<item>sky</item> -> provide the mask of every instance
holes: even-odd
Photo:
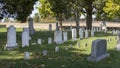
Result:
[[[39,13],[38,9],[35,8],[40,4],[38,0],[33,7],[34,7],[34,11],[33,9],[32,14],[29,15],[32,17],[33,17],[35,13]]]

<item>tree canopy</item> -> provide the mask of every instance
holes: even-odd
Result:
[[[26,19],[30,14],[32,12],[33,9],[33,6],[37,0],[0,0],[0,3],[5,6],[4,6],[1,8],[1,14],[0,17],[1,19],[6,16],[6,17],[14,17],[16,15],[17,20],[20,20],[21,22],[25,22],[26,21]],[[7,15],[7,16],[6,16]]]

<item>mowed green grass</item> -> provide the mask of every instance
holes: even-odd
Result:
[[[47,44],[48,37],[52,37],[53,40],[54,34],[53,32],[45,31],[38,29],[37,28],[37,32],[32,36],[32,40],[30,40],[30,45],[31,46],[22,48],[21,45],[21,35],[22,29],[18,28],[16,29],[17,31],[17,38],[18,48],[15,49],[10,51],[6,50],[5,50],[4,46],[5,47],[7,39],[7,29],[5,28],[0,28],[0,68],[119,68],[120,64],[120,52],[115,50],[115,47],[117,43],[117,40],[115,39],[116,35],[114,36],[112,36],[111,32],[106,33],[102,32],[97,32],[95,33],[95,37],[90,37],[87,39],[80,40],[79,37],[74,43],[71,39],[71,32],[68,32],[68,36],[69,40],[66,42],[62,44],[58,45],[54,43],[52,44]],[[90,54],[91,50],[91,44],[93,40],[100,39],[110,39],[111,37],[111,41],[107,42],[107,52],[110,53],[110,57],[98,62],[91,62],[87,61],[87,58]],[[39,45],[31,45],[31,43],[37,43],[37,39],[39,38],[44,39],[44,40],[43,44]],[[30,59],[28,60],[24,60],[24,52],[26,52],[26,51],[30,52]],[[43,56],[42,53],[43,50],[47,50],[48,51],[48,55],[47,56]],[[60,47],[60,51],[59,52],[55,52],[55,48],[56,46]],[[80,48],[78,48],[77,43],[80,42]],[[71,43],[73,46],[71,49],[69,46]],[[66,46],[68,49],[69,50],[65,50]],[[85,44],[86,43],[89,45],[85,46]]]

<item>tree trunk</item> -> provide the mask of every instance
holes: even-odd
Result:
[[[92,0],[88,0],[87,2],[86,0],[87,5],[86,10],[87,15],[86,20],[86,25],[87,29],[91,29],[92,27],[92,8],[93,10],[92,5]]]
[[[77,32],[79,29],[79,14],[78,9],[75,13],[76,25]]]

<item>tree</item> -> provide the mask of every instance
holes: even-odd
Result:
[[[120,5],[115,2],[111,0],[108,0],[106,3],[104,8],[103,9],[106,14],[107,12],[107,16],[111,19],[116,18],[116,17],[120,18],[120,12],[119,14],[120,10]]]
[[[33,6],[37,0],[0,0],[0,3],[4,4],[4,7],[2,8],[4,11],[9,13],[8,17],[14,17],[16,14],[16,18],[22,22],[25,22],[27,17],[28,17],[32,10],[33,10]],[[3,15],[2,14],[1,18],[5,17]]]

